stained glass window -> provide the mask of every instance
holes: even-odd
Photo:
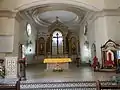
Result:
[[[63,52],[63,37],[61,32],[59,31],[55,31],[54,33],[53,31],[52,42],[52,54],[56,55],[64,53]]]

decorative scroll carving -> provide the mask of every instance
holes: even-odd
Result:
[[[68,30],[68,27],[66,26],[58,20],[55,21],[55,22],[48,27],[48,32],[52,31],[50,30],[55,30],[57,28],[61,30],[65,30],[64,31]]]

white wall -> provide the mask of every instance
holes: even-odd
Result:
[[[108,39],[108,38],[106,26],[106,17],[98,17],[97,19],[89,23],[88,24],[88,32],[87,36],[89,44],[89,51],[90,51],[91,51],[91,47],[94,42],[96,45],[96,51],[97,53],[96,54],[100,62],[101,60],[101,47],[100,49],[101,45],[103,45]],[[81,30],[80,37],[81,35],[80,39],[81,43],[80,41],[81,47],[81,55],[82,61],[84,61],[88,62],[89,59],[91,59],[91,54],[89,56],[89,58],[86,58],[84,54],[85,53],[84,49],[84,45],[83,47],[85,40],[83,36],[83,25],[81,29],[79,30]],[[92,52],[89,52],[90,53]]]
[[[99,17],[95,22],[95,27],[96,25],[95,30],[95,43],[96,41],[95,45],[96,43],[96,48],[97,56],[101,64],[102,59],[101,61],[101,47],[100,49],[101,45],[105,44],[105,43],[108,39],[108,37],[106,25],[106,17]]]
[[[14,25],[15,21],[14,18],[1,17],[0,20],[0,35],[14,35]]]
[[[9,53],[7,52],[12,53],[13,52],[13,48],[14,44],[13,46],[14,42],[14,29],[15,19],[13,18],[1,17],[0,20],[0,36],[2,39],[1,38],[2,41],[0,43],[2,50],[0,50],[1,54],[0,52],[0,58],[4,58],[6,55],[6,53]],[[9,37],[10,37],[12,38],[10,39]],[[7,39],[7,36],[8,38],[9,39]],[[3,41],[4,39],[5,41]],[[8,40],[9,40],[8,42],[7,40]],[[6,45],[3,45],[4,44]]]
[[[120,0],[104,0],[105,4],[105,7],[103,8],[108,9],[116,9],[120,7]]]
[[[107,26],[108,38],[114,40],[112,41],[116,41],[119,42],[120,45],[120,20],[120,16],[106,16],[107,24]]]

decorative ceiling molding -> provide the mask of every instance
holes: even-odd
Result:
[[[16,12],[11,11],[7,10],[0,10],[0,17],[3,17],[14,18],[16,17]]]
[[[56,12],[61,10],[62,12],[63,10],[67,12],[71,12],[75,14],[77,16],[71,20],[66,21],[65,23],[65,21],[62,23],[66,24],[64,23],[69,24],[70,23],[71,24],[72,23],[77,25],[78,24],[79,24],[84,17],[86,13],[87,12],[79,8],[73,6],[62,4],[53,4],[51,5],[46,5],[45,7],[45,4],[42,8],[42,6],[40,7],[36,6],[36,8],[34,7],[35,8],[30,8],[22,11],[22,13],[26,14],[26,16],[31,17],[35,22],[37,24],[41,26],[47,27],[51,24],[54,23],[46,19],[40,18],[40,15],[45,12],[49,12],[56,11]],[[68,16],[69,18],[69,15]]]
[[[19,11],[29,8],[33,7],[31,8],[33,8],[37,6],[38,6],[38,7],[42,5],[44,5],[48,4],[46,5],[50,4],[67,4],[71,6],[73,6],[73,5],[77,7],[81,8],[85,10],[86,9],[94,11],[99,11],[103,8],[98,8],[98,7],[93,5],[86,2],[86,3],[79,0],[59,0],[61,1],[53,0],[37,0],[30,2],[23,4],[22,4],[14,9],[17,11]],[[53,2],[54,2],[55,3],[53,3]]]

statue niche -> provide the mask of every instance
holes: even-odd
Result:
[[[120,46],[120,45],[115,43],[114,41],[110,40],[109,40],[101,47],[102,55],[102,68],[116,68],[117,66],[117,60],[118,62],[117,57],[117,51],[119,50]]]
[[[71,53],[73,54],[77,54],[77,48],[75,47],[77,47],[76,43],[77,45],[77,41],[75,37],[72,37],[70,41],[71,41]]]
[[[45,53],[45,41],[43,37],[40,37],[38,40],[38,49],[37,47],[38,51],[39,56],[40,55],[44,55]]]

